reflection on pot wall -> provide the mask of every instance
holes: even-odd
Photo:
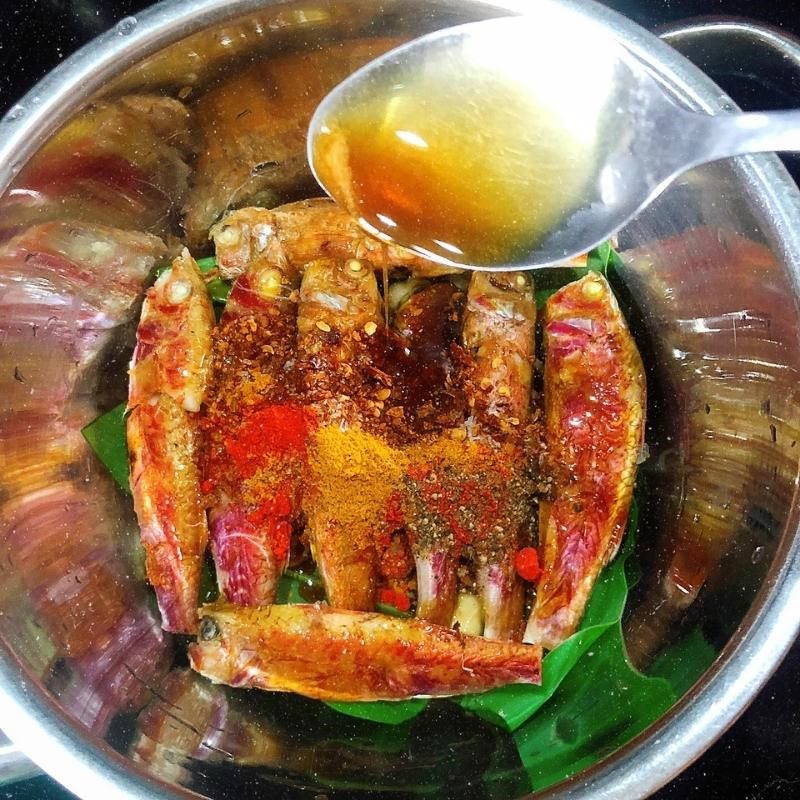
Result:
[[[645,310],[656,362],[664,368],[659,379],[665,390],[665,402],[653,412],[672,421],[654,420],[670,437],[642,469],[644,480],[661,496],[655,503],[669,519],[659,538],[643,602],[627,625],[631,655],[637,663],[647,664],[663,643],[671,625],[681,620],[699,597],[704,603],[689,618],[700,619],[721,647],[746,611],[776,551],[797,484],[800,430],[800,405],[797,309],[793,292],[774,254],[765,246],[715,222],[722,214],[712,201],[701,224],[626,251],[627,285],[638,306]],[[723,168],[711,167],[703,192],[716,182],[723,192],[727,176]],[[632,225],[632,237],[647,220]],[[662,203],[647,214],[657,216]],[[661,225],[672,217],[662,214]]]
[[[58,218],[142,231],[163,235],[172,231],[187,188],[188,170],[185,160],[191,146],[190,112],[177,100],[149,95],[131,95],[113,103],[99,102],[90,106],[49,141],[25,167],[12,188],[0,202],[0,240],[6,239],[33,223]]]
[[[161,171],[168,161],[185,184],[187,168],[166,143],[156,144],[152,126],[141,117],[125,116],[126,104],[96,106],[68,126],[25,170],[18,184],[2,201],[2,232],[8,239],[0,248],[0,562],[0,634],[27,664],[30,676],[44,684],[71,716],[103,736],[117,713],[140,707],[149,699],[144,686],[167,671],[172,661],[171,646],[151,611],[137,562],[137,535],[129,500],[118,492],[94,458],[79,431],[125,389],[109,383],[109,375],[119,376],[129,356],[131,326],[152,268],[167,253],[164,243],[154,236],[98,224],[97,217],[144,228],[173,204],[164,187],[147,197],[139,152],[150,152],[149,170]],[[167,178],[170,194],[180,193],[180,182]]]
[[[259,696],[213,685],[190,670],[177,668],[154,686],[150,703],[138,714],[130,750],[132,759],[157,776],[173,780],[211,797],[223,796],[235,784],[237,796],[245,798],[271,796],[276,792],[289,797],[322,792],[349,798],[383,790],[409,797],[421,790],[440,794],[457,791],[459,797],[485,797],[484,781],[500,796],[518,796],[529,790],[513,741],[486,723],[465,725],[465,713],[450,704],[412,723],[394,726],[374,725],[342,716],[320,704],[287,695],[270,705],[259,703]],[[461,730],[446,742],[432,735],[436,729]],[[235,775],[231,769],[234,762],[240,769]]]

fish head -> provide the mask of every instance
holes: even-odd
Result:
[[[573,316],[583,313],[598,317],[598,312],[603,312],[602,316],[607,316],[611,313],[619,313],[615,298],[606,278],[600,272],[590,272],[583,277],[565,286],[560,289],[550,297],[547,303],[547,315],[549,319]]]
[[[197,637],[197,641],[189,646],[189,657],[192,668],[202,674],[228,675],[233,673],[231,667],[237,659],[237,650],[231,646],[231,639],[224,619],[224,615],[216,611],[211,607],[205,607],[198,612],[200,618]]]
[[[155,282],[148,295],[149,303],[155,305],[158,312],[168,315],[175,314],[177,310],[189,306],[192,301],[193,296],[205,297],[205,284],[194,260],[190,255],[188,250],[184,248],[181,254],[174,260],[170,269],[164,270]]]
[[[373,269],[366,263],[356,259],[319,259],[306,264],[300,288],[300,309],[298,315],[298,328],[301,335],[316,326],[325,331],[326,326],[342,332],[359,329],[371,322],[376,324],[380,321],[382,301]]]
[[[493,332],[499,332],[507,327],[530,323],[535,317],[535,303],[532,280],[526,272],[474,272],[471,278],[468,290],[467,317],[465,340],[477,336],[484,339]]]

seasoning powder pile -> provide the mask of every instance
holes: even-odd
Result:
[[[310,485],[306,491],[310,501],[307,505],[309,526],[317,530],[336,530],[346,534],[354,551],[372,547],[376,532],[384,526],[387,506],[392,495],[401,485],[408,458],[400,451],[376,436],[356,426],[348,427],[341,424],[331,424],[319,429],[314,437],[309,455]]]

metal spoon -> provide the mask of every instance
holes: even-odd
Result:
[[[505,269],[552,265],[586,251],[612,236],[657,196],[679,174],[699,164],[743,153],[800,149],[800,111],[705,116],[679,107],[639,60],[621,45],[606,27],[572,9],[547,3],[534,5],[526,15],[489,20],[438,31],[392,51],[353,74],[325,98],[310,121],[308,159],[320,184],[355,216],[365,230],[442,263],[481,269]]]

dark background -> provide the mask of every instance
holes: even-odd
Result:
[[[658,800],[786,800],[800,796],[800,648],[799,642],[748,711],[700,760],[654,797]],[[0,0],[0,21],[4,26],[0,38],[0,115],[49,70],[82,45],[123,18],[152,4],[147,0]],[[800,36],[800,10],[794,1],[756,3],[752,0],[604,0],[607,4],[649,29],[696,16],[742,16],[768,23]],[[777,107],[800,106],[800,81],[767,81],[757,68],[743,74],[713,76],[744,107]],[[0,789],[0,800],[67,800],[73,797],[46,778],[39,778]],[[796,180],[800,180],[800,166],[795,158],[787,162]]]

